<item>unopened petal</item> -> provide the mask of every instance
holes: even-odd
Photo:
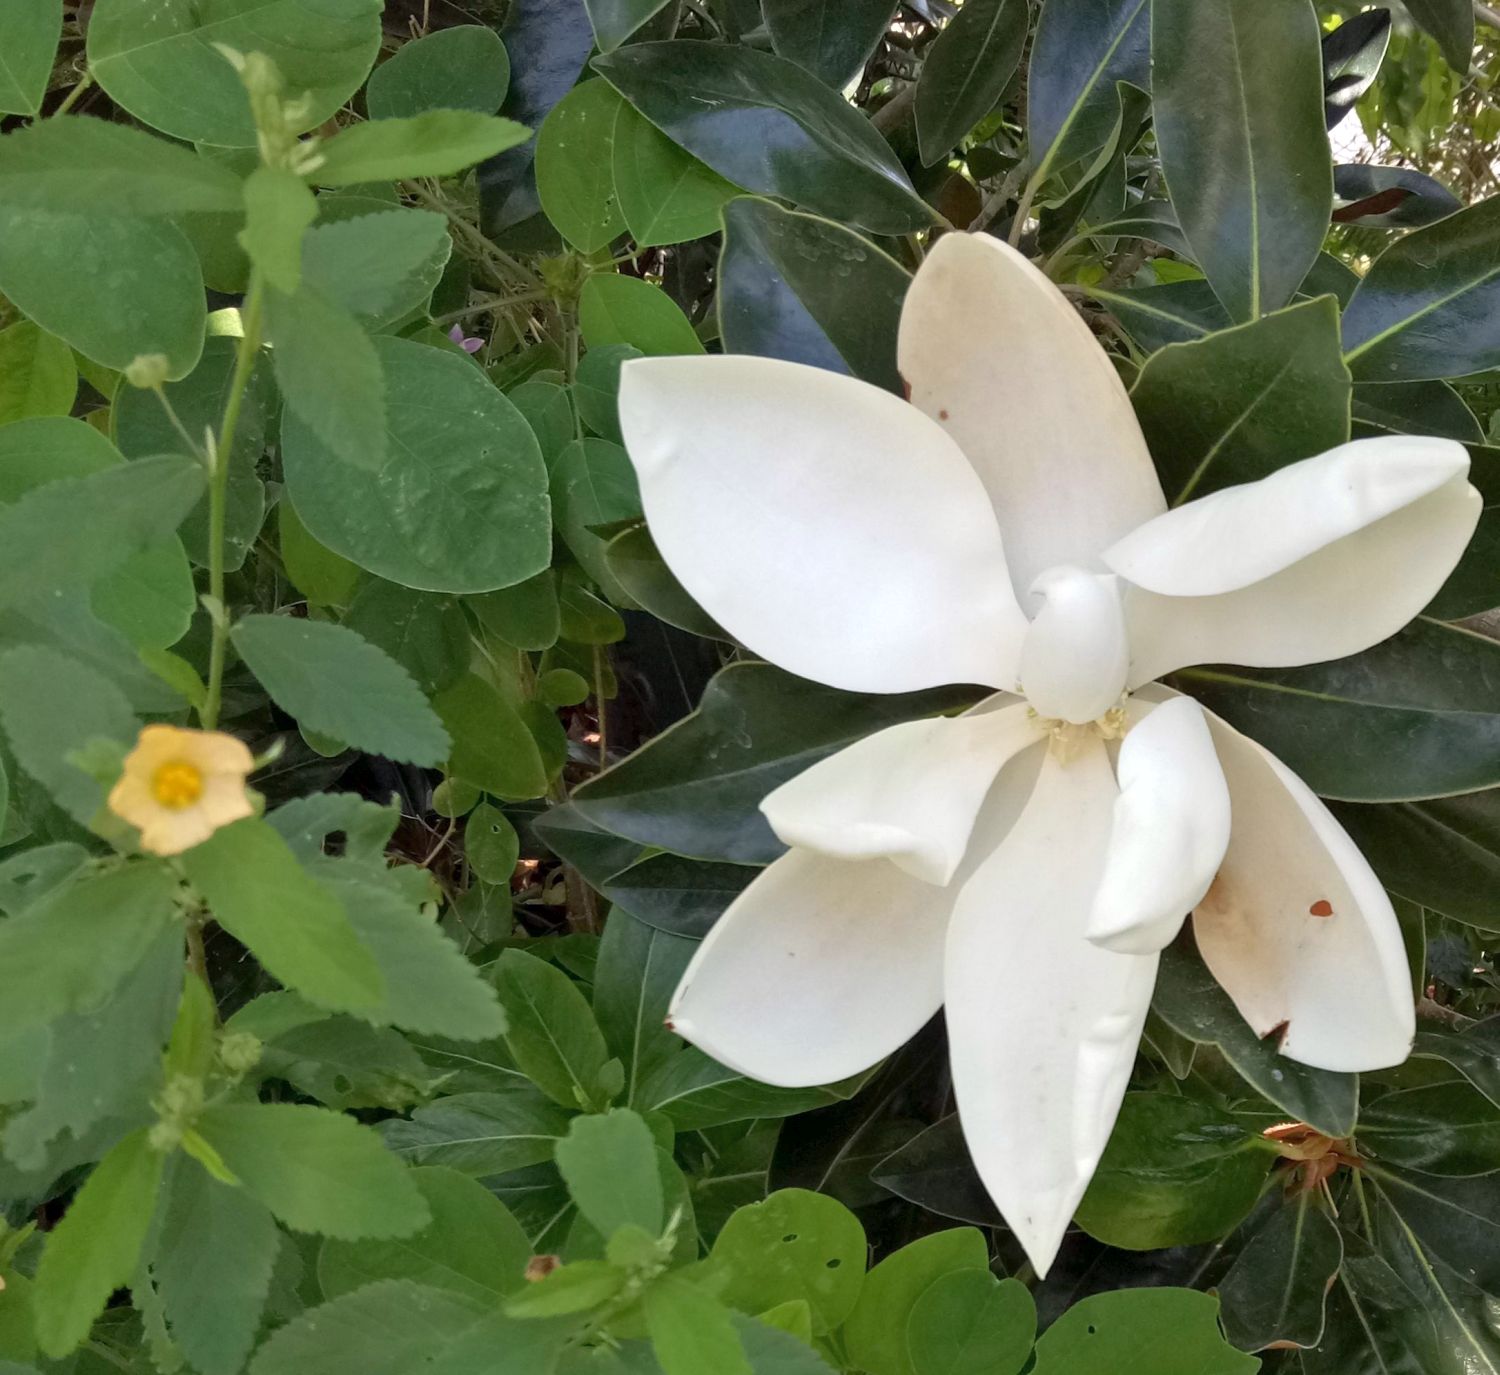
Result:
[[[1049,570],[1033,584],[1032,592],[1043,599],[1024,640],[1020,658],[1021,686],[1028,700],[1041,715],[1078,724],[1094,721],[1119,704],[1128,678],[1130,655],[1118,577],[1107,574],[1095,574],[1071,566]]]
[[[1448,440],[1392,436],[1349,444],[1251,483],[1214,493],[1151,521],[1106,552],[1106,559],[1130,584],[1125,601],[1132,648],[1132,686],[1189,664],[1223,662],[1264,667],[1297,665],[1345,657],[1389,637],[1420,612],[1447,579],[1472,535],[1483,503],[1467,481],[1468,457],[1462,446]]]
[[[1133,725],[1121,745],[1115,770],[1120,792],[1115,802],[1104,872],[1089,915],[1088,936],[1095,943],[1123,953],[1150,954],[1168,945],[1212,884],[1228,846],[1231,827],[1231,800],[1202,709],[1189,697],[1178,697],[1158,706],[1147,706],[1145,716]]]
[[[1105,547],[1166,508],[1161,488],[1138,422],[1114,366],[1079,314],[1051,281],[1021,254],[990,235],[949,233],[933,246],[907,293],[899,330],[898,363],[914,404],[931,416],[957,441],[981,475],[998,515],[1014,583],[1023,605],[1034,578],[1053,565],[1068,564],[1103,571],[1098,557]]]
[[[1232,837],[1218,876],[1194,914],[1194,933],[1205,962],[1259,1037],[1278,1035],[1282,1053],[1312,1066],[1335,1071],[1371,1071],[1401,1063],[1409,1052],[1415,1025],[1410,973],[1397,920],[1385,890],[1350,837],[1306,785],[1270,753],[1210,713],[1206,713],[1234,806]]]
[[[1011,590],[998,526],[975,469],[941,427],[894,396],[853,378],[780,360],[726,356],[632,360],[621,370],[620,420],[656,545],[673,572],[711,617],[753,651],[793,673],[851,691],[894,692],[959,682],[1014,688],[1016,654],[1026,624]]]
[[[964,856],[979,808],[1002,766],[1018,752],[1042,737],[1035,715],[1024,703],[1016,703],[982,714],[901,723],[878,732],[819,763],[769,794],[760,805],[775,832],[785,843],[847,860],[885,857],[907,873],[930,884],[947,885]]]
[[[1095,738],[1067,759],[1048,751],[1034,792],[1018,822],[965,883],[947,936],[946,1011],[955,1091],[964,1132],[979,1175],[1040,1274],[1045,1274],[1104,1149],[1126,1088],[1155,979],[1158,957],[1119,954],[1090,943],[1084,931],[1104,866],[1116,789],[1104,745]]]

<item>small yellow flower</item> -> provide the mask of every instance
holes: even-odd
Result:
[[[207,839],[215,830],[254,813],[244,782],[255,763],[246,745],[228,734],[151,724],[141,731],[135,747],[125,758],[122,775],[108,797],[109,811],[140,829],[141,848],[157,855],[176,855]]]

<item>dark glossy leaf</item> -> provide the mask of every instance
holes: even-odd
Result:
[[[532,829],[539,840],[567,863],[579,871],[594,888],[601,888],[613,874],[636,861],[642,854],[641,843],[624,838],[595,824],[569,803],[550,808],[533,822]]]
[[[893,0],[762,0],[762,10],[775,52],[811,72],[831,87],[842,89],[862,70],[891,22],[897,7]]]
[[[1424,617],[1368,651],[1329,663],[1285,670],[1193,668],[1176,675],[1186,690],[1269,749],[1322,796],[1350,801],[1406,801],[1478,790],[1500,784],[1500,707],[1493,686],[1500,671],[1500,642]],[[1329,738],[1340,741],[1337,751],[1326,748]]]
[[[1440,436],[1475,445],[1482,443],[1483,435],[1476,417],[1452,386],[1444,382],[1432,381],[1387,384],[1360,383],[1353,390],[1352,414],[1355,422],[1398,433]],[[1482,470],[1485,466],[1476,454],[1474,468]]]
[[[1433,223],[1463,209],[1463,202],[1435,178],[1414,169],[1363,164],[1347,164],[1334,167],[1334,192],[1336,200],[1342,203],[1333,212],[1333,221],[1371,227],[1419,227]]]
[[[1259,1350],[1274,1344],[1313,1348],[1323,1338],[1325,1296],[1341,1265],[1344,1250],[1338,1228],[1325,1210],[1318,1195],[1301,1189],[1278,1208],[1240,1254],[1218,1287],[1225,1332],[1235,1345],[1246,1350]]]
[[[1403,0],[1412,18],[1437,41],[1448,64],[1461,75],[1466,75],[1470,68],[1475,38],[1475,9],[1470,0]]]
[[[1325,108],[1327,127],[1331,130],[1346,116],[1373,82],[1386,53],[1391,33],[1391,14],[1388,9],[1376,8],[1353,15],[1322,39]]]
[[[1169,201],[1153,199],[1127,207],[1118,214],[1091,226],[1089,233],[1095,237],[1112,236],[1142,238],[1163,245],[1185,259],[1190,258],[1190,252],[1181,231],[1174,208]]]
[[[1359,1150],[1381,1164],[1445,1176],[1466,1177],[1500,1170],[1500,1108],[1468,1083],[1461,1081],[1417,1086],[1387,1094],[1362,1108],[1358,1134]]]
[[[1385,1261],[1371,1251],[1368,1244],[1346,1235],[1344,1264],[1326,1300],[1324,1333],[1317,1346],[1300,1353],[1302,1375],[1422,1375],[1431,1375],[1437,1340],[1432,1322],[1422,1310],[1420,1302]]]
[[[518,0],[509,7],[501,36],[510,58],[512,77],[501,113],[537,130],[551,110],[573,86],[586,63],[595,41],[584,0]],[[539,210],[532,171],[536,148],[535,139],[481,163],[478,174],[483,220],[492,234],[528,219]]]
[[[595,59],[594,66],[651,122],[727,180],[755,192],[777,196],[879,233],[902,234],[926,227],[933,220],[886,142],[852,106],[795,63],[747,48],[682,40],[636,44]]]
[[[1294,1118],[1336,1138],[1353,1132],[1358,1103],[1358,1076],[1314,1069],[1279,1054],[1272,1040],[1259,1040],[1223,990],[1218,986],[1192,943],[1184,937],[1163,951],[1153,1008],[1174,1030],[1200,1044],[1214,1044],[1252,1088]]]
[[[1333,812],[1369,859],[1384,885],[1404,898],[1481,930],[1500,932],[1500,791],[1490,790],[1457,796],[1376,806],[1333,804]]]
[[[1144,353],[1151,354],[1171,344],[1188,343],[1231,326],[1232,322],[1205,279],[1188,280],[1120,292],[1096,287],[1091,293],[1114,314],[1126,331]]]
[[[663,852],[639,861],[606,879],[599,889],[607,899],[650,927],[676,935],[699,939],[705,936],[735,897],[762,871],[753,866],[695,861]]]
[[[942,159],[995,107],[1019,64],[1027,34],[1030,15],[1028,0],[973,0],[965,5],[927,50],[915,94],[914,117],[923,163],[930,165]]]
[[[886,696],[861,696],[842,693],[794,677],[768,664],[750,663],[730,666],[713,679],[697,712],[573,794],[572,805],[583,817],[620,835],[692,857],[765,864],[783,850],[756,806],[768,791],[820,759],[883,726],[968,704],[973,692],[959,688]]]
[[[1252,1209],[1275,1157],[1264,1141],[1228,1113],[1206,1102],[1169,1093],[1128,1092],[1100,1164],[1075,1216],[1086,1232],[1111,1246],[1141,1250],[1211,1241],[1227,1235]]]
[[[1500,196],[1462,210],[1397,240],[1377,259],[1361,282],[1344,314],[1343,332],[1351,370],[1357,380],[1389,382],[1463,376],[1500,364]]]
[[[1218,1327],[1218,1301],[1212,1296],[1178,1288],[1137,1288],[1096,1295],[1073,1306],[1044,1333],[1037,1345],[1033,1375],[1104,1375],[1136,1369],[1156,1375],[1255,1375],[1260,1362],[1226,1344]]]
[[[631,600],[660,620],[696,635],[722,640],[731,638],[697,604],[662,559],[646,525],[642,524],[621,532],[605,546],[604,559],[606,569]]]
[[[389,1149],[411,1165],[442,1165],[477,1178],[493,1176],[551,1160],[557,1139],[567,1131],[568,1114],[519,1077],[517,1083],[503,1092],[496,1091],[455,1094],[416,1110],[410,1120],[394,1119],[382,1123],[380,1131]]]
[[[1150,89],[1150,24],[1148,0],[1046,0],[1037,28],[1028,71],[1028,109],[1033,177],[1039,182],[1076,164],[1089,162],[1109,140],[1118,118],[1117,82],[1126,81],[1142,89]]]
[[[1256,480],[1292,462],[1324,452],[1349,439],[1350,379],[1342,358],[1337,305],[1333,297],[1321,297],[1192,342],[1167,346],[1148,358],[1131,391],[1131,399],[1156,462],[1169,503],[1175,505],[1231,485]]]
[[[646,924],[624,908],[617,908],[610,914],[600,946],[593,993],[593,1010],[610,1052],[619,1059],[625,1070],[624,1104],[631,1107],[642,1108],[641,1089],[649,1076],[684,1050],[684,1042],[665,1026],[668,1004],[696,946],[692,941]]]
[[[1500,1107],[1500,1017],[1491,1016],[1465,1028],[1462,1032],[1429,1030],[1419,1031],[1414,1044],[1414,1057],[1440,1059],[1450,1065],[1494,1104]]]
[[[1346,306],[1360,280],[1359,276],[1340,259],[1325,251],[1319,254],[1300,288],[1299,295],[1310,297],[1328,294],[1334,295],[1342,307]]]
[[[1425,1248],[1468,1282],[1489,1293],[1500,1284],[1500,1174],[1493,1173],[1470,1178],[1443,1178],[1402,1168],[1367,1164],[1364,1173]]]
[[[1331,170],[1324,128],[1322,64],[1316,15],[1305,0],[1265,0],[1250,10],[1232,0],[1155,0],[1153,7],[1153,70],[1156,134],[1162,165],[1181,226],[1196,259],[1233,318],[1250,321],[1289,302],[1321,249],[1331,210]]]
[[[584,0],[600,52],[610,52],[624,42],[666,6],[669,0]]]
[[[1427,614],[1443,620],[1461,619],[1500,606],[1500,448],[1470,444],[1470,482],[1481,494],[1483,504],[1477,528],[1457,567],[1427,609]]]
[[[900,264],[859,235],[830,220],[785,209],[768,200],[743,196],[732,201],[724,209],[725,238],[719,265],[718,309],[725,350],[808,364],[853,375],[897,393],[902,390],[894,351],[901,307],[911,277]]]
[[[918,1133],[877,1165],[871,1174],[875,1182],[897,1196],[943,1217],[990,1228],[1005,1225],[977,1174],[956,1112]]]

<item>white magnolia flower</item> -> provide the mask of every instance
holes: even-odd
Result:
[[[1401,436],[1359,441],[1169,511],[1127,395],[1108,359],[1062,294],[1024,258],[991,236],[946,235],[912,282],[901,320],[898,357],[911,402],[831,371],[748,356],[648,358],[625,365],[619,411],[652,533],[667,563],[710,615],[757,654],[793,673],[845,690],[891,693],[964,682],[998,689],[966,716],[895,725],[835,754],[769,794],[761,808],[789,850],[748,887],[704,940],[674,997],[672,1025],[715,1058],[756,1079],[791,1087],[836,1081],[873,1066],[945,1006],[955,1090],[966,1137],[985,1186],[1043,1274],[1107,1143],[1127,1082],[1163,948],[1191,910],[1201,955],[1258,1036],[1280,1032],[1283,1053],[1329,1071],[1369,1070],[1402,1062],[1415,1029],[1410,975],[1390,900],[1350,838],[1303,782],[1256,743],[1152,679],[1197,662],[1292,666],[1346,656],[1385,639],[1422,610],[1456,564],[1481,509],[1461,444]]]

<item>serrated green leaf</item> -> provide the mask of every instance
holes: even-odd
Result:
[[[250,615],[238,621],[230,635],[236,649],[279,706],[299,722],[367,752],[430,768],[447,756],[450,739],[420,689],[404,669],[381,650],[347,627],[288,616]]]
[[[149,1145],[145,1130],[128,1135],[105,1156],[73,1199],[63,1219],[51,1232],[38,1269],[35,1302],[38,1342],[43,1351],[56,1358],[66,1356],[85,1340],[93,1323],[113,1291],[132,1277],[151,1222],[165,1159]]]
[[[426,303],[440,279],[452,246],[445,218],[429,211],[402,208],[322,222],[310,231],[303,242],[302,271],[308,284],[373,328],[391,323]]]
[[[218,922],[250,949],[273,976],[318,1005],[335,1010],[365,1013],[379,1006],[388,995],[387,982],[374,956],[359,939],[335,893],[306,873],[284,840],[265,821],[249,818],[222,829],[181,857],[188,879],[204,897]]]
[[[207,1109],[197,1119],[197,1129],[247,1190],[289,1228],[342,1238],[409,1236],[428,1224],[431,1212],[410,1176],[373,1130],[342,1114],[314,1107],[282,1103],[215,1106]]]
[[[302,276],[302,247],[305,233],[319,215],[316,201],[303,180],[286,168],[261,164],[250,174],[244,185],[246,223],[237,240],[273,289],[286,294],[296,293]]]
[[[647,1290],[644,1302],[645,1321],[655,1353],[664,1375],[754,1375],[728,1310],[703,1290],[682,1279],[669,1275],[658,1280]]]
[[[556,1144],[556,1164],[581,1215],[607,1240],[624,1226],[638,1227],[652,1237],[660,1234],[664,1223],[663,1198],[655,1141],[641,1116],[627,1109],[615,1109],[601,1115],[583,1115],[573,1119],[568,1134]]]

